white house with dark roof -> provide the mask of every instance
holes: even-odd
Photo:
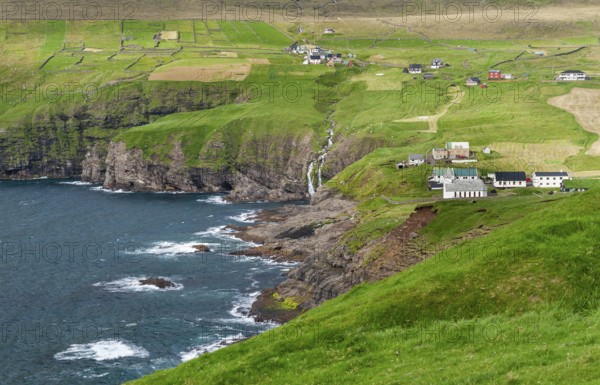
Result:
[[[479,78],[477,77],[469,77],[466,82],[466,86],[478,86],[481,82]]]
[[[487,197],[487,189],[483,181],[478,178],[473,179],[455,179],[448,183],[443,183],[443,199],[468,198],[476,198]]]
[[[560,188],[563,181],[565,180],[569,180],[570,178],[567,172],[562,171],[558,172],[533,172],[532,177],[533,187],[546,188]]]
[[[507,188],[526,187],[526,182],[527,180],[525,172],[518,171],[516,172],[496,172],[492,174],[493,182],[493,186],[497,188]]]
[[[578,70],[568,70],[560,73],[557,78],[562,81],[583,81],[588,79],[587,75],[585,72]]]
[[[422,73],[422,68],[423,68],[422,64],[410,64],[408,68],[408,72],[412,74],[418,74]]]
[[[408,158],[408,164],[414,166],[416,166],[421,165],[425,163],[425,158],[424,154],[410,154]]]

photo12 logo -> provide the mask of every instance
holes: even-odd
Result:
[[[1,17],[3,22],[12,21],[26,22],[31,21],[74,21],[78,20],[87,21],[112,20],[121,20],[133,18],[137,13],[139,9],[138,3],[134,2],[115,2],[111,1],[106,3],[88,2],[74,2],[68,1],[62,2],[50,1],[46,2],[22,1],[9,1],[0,4]]]
[[[124,243],[118,242],[103,243],[93,242],[74,242],[70,241],[52,242],[33,242],[5,241],[0,243],[0,262],[8,264],[13,263],[47,263],[51,264],[98,263],[102,262],[113,263],[138,263],[137,255],[138,245],[133,242],[128,242]]]
[[[326,3],[321,4],[317,3],[310,4],[307,8],[303,8],[298,2],[278,2],[274,1],[262,2],[236,2],[214,1],[201,1],[201,19],[205,22],[209,20],[232,21],[262,21],[273,22],[277,20],[282,20],[286,22],[298,22],[305,18],[309,17],[316,22],[337,22],[338,6],[336,2]]]
[[[451,1],[436,1],[432,2],[418,1],[413,2],[403,2],[400,6],[401,17],[403,22],[416,21],[423,23],[428,23],[432,22],[439,23],[474,23],[478,22],[491,23],[495,23],[505,20],[510,22],[528,24],[539,22],[535,17],[539,12],[539,5],[531,1],[506,3],[494,2],[467,1],[463,2]]]

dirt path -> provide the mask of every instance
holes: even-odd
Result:
[[[600,90],[596,89],[591,89],[573,88],[570,93],[552,98],[548,102],[549,104],[567,111],[573,114],[580,125],[586,130],[600,136]],[[600,156],[600,140],[596,140],[587,151],[586,154],[593,156]]]
[[[436,133],[438,128],[438,122],[440,118],[446,114],[451,106],[456,104],[460,104],[464,96],[464,91],[457,87],[455,89],[455,93],[459,93],[450,102],[443,106],[440,112],[434,115],[428,116],[421,116],[410,118],[395,120],[395,122],[423,122],[427,121],[429,125],[429,130],[419,132]]]

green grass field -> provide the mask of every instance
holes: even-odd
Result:
[[[286,324],[249,340],[200,357],[175,369],[158,372],[131,384],[255,383],[260,384],[350,383],[363,384],[466,384],[595,383],[598,373],[596,363],[600,354],[596,348],[600,299],[595,283],[600,277],[595,254],[598,228],[597,215],[594,210],[598,189],[579,195],[564,195],[543,199],[532,196],[479,201],[475,204],[464,202],[440,202],[435,205],[438,215],[432,224],[421,231],[425,247],[436,248],[481,225],[494,230],[489,234],[451,248],[401,273],[377,283],[359,286]]]

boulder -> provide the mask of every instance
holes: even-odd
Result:
[[[151,278],[139,280],[140,284],[145,285],[153,285],[161,289],[163,289],[171,287],[175,287],[176,285],[172,282],[162,278],[151,277]]]
[[[210,252],[210,248],[206,245],[202,244],[197,244],[199,245],[193,245],[193,247],[196,251],[197,252]]]

